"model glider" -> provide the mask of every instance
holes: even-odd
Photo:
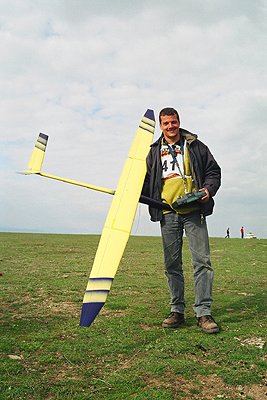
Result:
[[[40,133],[30,159],[27,170],[22,174],[34,174],[99,191],[114,195],[110,209],[106,219],[84,296],[80,321],[80,326],[90,326],[105,303],[129,237],[137,207],[139,201],[157,208],[164,209],[171,209],[169,206],[159,201],[140,195],[141,193],[146,171],[146,159],[153,137],[155,126],[155,119],[153,110],[147,110],[141,121],[130,150],[120,178],[118,184],[116,191],[45,173],[41,171],[48,139],[47,135]]]

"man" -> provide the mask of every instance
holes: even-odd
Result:
[[[241,235],[241,239],[245,238],[244,237],[244,227],[242,226],[240,230]]]
[[[196,135],[181,128],[178,112],[172,108],[164,108],[159,115],[160,127],[162,131],[161,137],[152,145],[147,158],[147,171],[142,194],[171,205],[173,211],[161,210],[149,207],[149,211],[152,222],[160,221],[165,263],[165,268],[171,299],[171,312],[161,325],[165,328],[177,328],[185,322],[184,313],[185,308],[184,293],[184,280],[182,262],[182,254],[183,232],[185,230],[191,252],[194,271],[194,282],[195,298],[194,309],[198,325],[205,333],[217,333],[220,329],[211,314],[213,271],[210,260],[209,240],[205,216],[212,214],[214,203],[213,197],[220,186],[221,178],[221,169],[210,152],[207,146],[198,140]],[[201,191],[203,195],[202,199],[173,208],[175,201],[187,194]]]

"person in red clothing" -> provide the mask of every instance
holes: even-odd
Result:
[[[245,238],[244,237],[244,227],[242,226],[240,230],[241,235],[241,239]]]

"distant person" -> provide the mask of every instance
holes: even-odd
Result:
[[[241,235],[241,239],[245,238],[244,237],[244,227],[242,226],[240,230]]]
[[[171,207],[171,211],[163,211],[149,206],[149,213],[153,222],[160,222],[165,264],[165,272],[168,282],[171,300],[171,311],[167,318],[161,323],[163,328],[177,328],[185,323],[184,278],[182,256],[183,235],[184,229],[188,239],[189,247],[191,252],[194,271],[194,285],[195,295],[194,310],[199,328],[206,333],[215,333],[219,331],[219,327],[211,315],[213,271],[210,259],[210,252],[208,232],[206,222],[206,216],[212,215],[214,203],[213,197],[221,185],[221,170],[207,146],[199,140],[196,135],[180,127],[180,119],[177,111],[172,108],[165,108],[160,111],[159,118],[162,135],[157,141],[153,143],[147,158],[147,172],[142,193],[156,200],[161,200],[171,206],[178,198],[182,198],[186,194],[200,191],[204,192],[204,197],[200,200],[183,205],[176,209]]]
[[[225,238],[230,238],[230,230],[228,227],[227,229]]]

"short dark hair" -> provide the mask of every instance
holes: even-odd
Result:
[[[161,118],[162,116],[171,115],[176,115],[179,122],[180,122],[179,114],[178,113],[174,108],[168,107],[166,108],[164,108],[160,111],[159,116],[159,121],[161,124]]]

